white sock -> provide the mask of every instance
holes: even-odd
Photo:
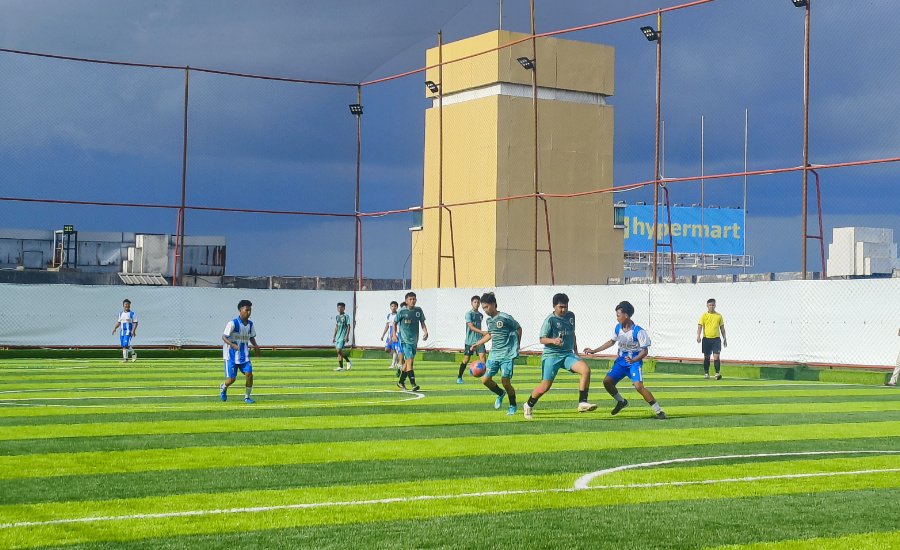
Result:
[[[136,355],[136,353],[133,348],[134,347],[129,347],[128,350],[129,354],[134,355]]]
[[[616,393],[616,394],[612,396],[617,402],[624,402],[625,400],[621,395],[620,393]]]
[[[662,412],[662,410],[658,402],[654,402],[651,406],[654,411],[654,412],[658,414]]]
[[[127,347],[122,349],[123,359],[127,360],[128,356],[128,351]]]
[[[245,390],[245,398],[249,398],[252,390],[252,387],[246,387]]]

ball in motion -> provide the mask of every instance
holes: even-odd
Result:
[[[472,363],[469,370],[473,377],[480,377],[484,375],[486,371],[486,366],[480,361]]]

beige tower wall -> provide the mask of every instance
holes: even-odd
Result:
[[[532,57],[530,40],[515,46],[445,66],[440,77],[436,69],[429,69],[427,79],[437,82],[442,76],[444,94],[459,101],[444,106],[442,115],[436,105],[426,111],[424,206],[438,205],[438,188],[443,187],[443,204],[530,194],[534,187],[534,124],[532,99],[495,91],[485,97],[475,96],[489,87],[506,82],[530,87],[532,75],[515,60],[521,56]],[[452,208],[453,223],[452,242],[447,211],[442,220],[442,254],[456,253],[456,287],[485,287],[535,284],[535,200],[530,198]],[[549,194],[566,194],[612,187],[613,113],[612,106],[541,98],[539,102],[539,190]],[[613,227],[612,194],[602,194],[570,199],[548,199],[555,284],[597,284],[623,275],[623,235]],[[613,48],[546,37],[537,42],[538,80],[540,87],[611,96],[613,89]],[[414,289],[438,287],[438,210],[427,210],[423,217],[423,231],[413,235],[412,281]],[[524,36],[496,31],[443,46],[444,62],[516,40]],[[548,248],[543,202],[537,202],[538,249]],[[550,284],[549,254],[538,252],[537,284]],[[454,286],[452,259],[442,259],[440,287]],[[443,179],[439,178],[441,117],[443,121]],[[437,48],[426,53],[429,66],[438,62]]]

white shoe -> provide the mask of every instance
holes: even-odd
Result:
[[[121,363],[126,363],[127,361],[127,359],[123,359],[122,361],[121,359]]]
[[[347,371],[351,370],[352,366],[352,362],[348,360],[347,365],[346,371],[347,369]]]
[[[341,367],[338,367],[333,369],[334,372],[342,372],[345,370]]]
[[[704,377],[706,379],[710,379],[710,377],[709,373],[706,373]]]
[[[133,353],[132,357],[132,361],[133,363],[136,362],[137,358],[137,354],[135,353]]]
[[[533,418],[533,407],[531,406],[526,402],[524,405],[524,418],[530,420],[534,419]]]
[[[593,411],[597,409],[597,405],[595,404],[585,402],[581,402],[578,404],[577,411],[580,413],[585,412],[589,412]]]

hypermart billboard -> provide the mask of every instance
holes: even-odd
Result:
[[[744,255],[744,244],[745,215],[743,209],[729,209],[686,207],[671,207],[671,234],[674,253]],[[624,250],[631,252],[643,252],[652,251],[654,237],[658,236],[659,242],[669,243],[669,226],[667,220],[665,207],[659,207],[657,228],[653,228],[653,213],[652,206],[636,205],[623,206],[624,215],[622,223],[624,227]]]

